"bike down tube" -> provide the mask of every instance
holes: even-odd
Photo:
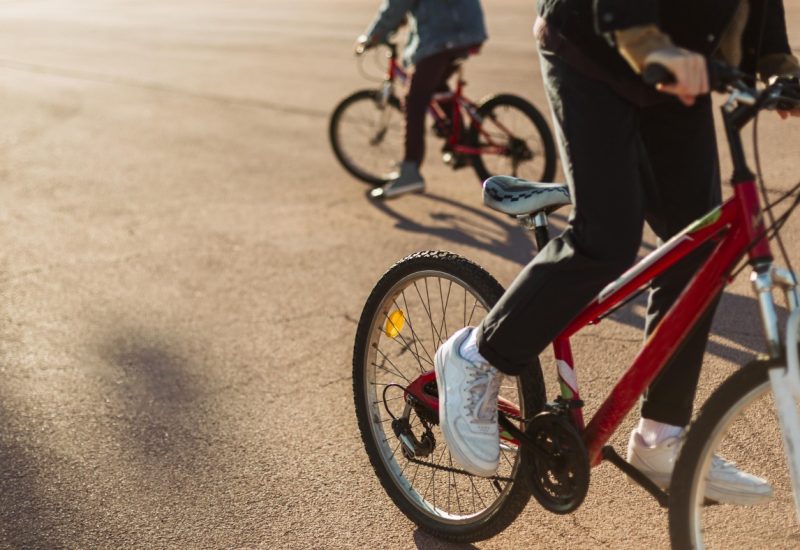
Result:
[[[621,278],[626,280],[605,297],[603,293],[578,320],[587,324],[610,307],[605,301],[615,304],[636,289],[727,228],[732,228],[717,246],[638,353],[631,367],[625,372],[587,426],[583,436],[592,466],[600,464],[602,448],[644,391],[651,383],[693,328],[715,297],[721,293],[726,283],[730,270],[752,241],[748,239],[749,230],[743,229],[755,220],[741,218],[750,208],[743,208],[743,202],[734,197],[726,202],[719,211],[719,218],[706,226],[691,232],[691,228],[676,237],[677,241],[671,250],[642,268],[634,268]],[[739,187],[754,186],[754,181],[734,187],[737,198],[742,191]],[[573,322],[572,333],[578,328]],[[646,258],[641,263],[648,264]]]

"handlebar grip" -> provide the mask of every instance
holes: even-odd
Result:
[[[714,59],[707,59],[708,80],[710,89],[722,92],[724,92],[727,86],[739,80],[746,78],[748,76],[737,69]],[[664,84],[672,84],[676,82],[674,75],[663,65],[657,63],[653,63],[646,66],[642,74],[643,81],[649,85]]]
[[[643,71],[642,76],[643,79],[646,84],[654,86],[658,84],[672,84],[676,82],[675,76],[673,75],[671,71],[664,66],[658,63],[651,63],[646,66]]]

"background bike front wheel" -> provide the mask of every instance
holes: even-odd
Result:
[[[480,104],[478,111],[482,121],[480,125],[472,124],[469,131],[469,143],[484,150],[482,154],[473,156],[473,167],[481,181],[495,175],[508,175],[539,182],[553,182],[556,170],[556,147],[546,120],[532,104],[523,98],[508,94],[502,94],[491,97]],[[505,152],[500,153],[492,151],[497,146],[502,147]]]
[[[722,549],[747,548],[800,548],[800,527],[796,516],[788,466],[785,459],[776,409],[769,382],[768,370],[776,366],[765,362],[755,361],[741,369],[723,383],[707,401],[690,429],[671,481],[669,520],[672,548],[689,549],[716,548]],[[715,454],[735,463],[738,468],[767,480],[773,487],[773,497],[764,503],[752,497],[752,502],[737,504],[713,504],[706,499],[706,478]]]
[[[476,477],[465,472],[452,460],[439,426],[410,407],[402,389],[415,379],[434,368],[433,358],[437,349],[452,333],[465,326],[477,324],[504,291],[494,278],[476,264],[454,254],[430,251],[413,254],[394,265],[379,281],[368,298],[359,322],[354,349],[353,378],[355,409],[364,445],[375,472],[383,487],[399,509],[422,529],[442,539],[461,542],[481,540],[499,533],[515,519],[529,501],[530,493],[522,477],[522,456],[516,444],[502,441],[499,471],[493,478]],[[499,396],[517,405],[524,416],[529,417],[543,409],[545,398],[541,371],[538,361],[523,377],[505,377]],[[415,436],[427,444],[424,456],[408,456],[392,426],[396,419],[407,419]]]
[[[390,174],[396,170],[398,160],[403,158],[404,148],[404,117],[399,100],[392,95],[384,102],[381,98],[381,90],[361,90],[350,95],[337,106],[332,115],[329,126],[329,139],[335,155],[344,168],[352,175],[363,182],[373,185],[382,185],[391,179]]]

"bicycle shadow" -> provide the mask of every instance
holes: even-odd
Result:
[[[433,208],[420,209],[428,212],[430,223],[410,218],[392,207],[391,201],[378,201],[370,198],[367,191],[368,202],[379,211],[396,220],[395,228],[406,232],[427,234],[441,239],[487,252],[521,265],[527,264],[533,257],[537,250],[531,234],[510,220],[506,222],[488,209],[472,207],[446,197],[430,193],[419,195],[419,197],[441,207],[445,206],[449,211]]]
[[[431,535],[424,532],[417,528],[413,534],[414,545],[420,550],[463,550],[478,549],[475,545],[468,543],[453,543],[440,540]]]

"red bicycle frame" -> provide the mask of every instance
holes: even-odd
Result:
[[[714,250],[644,344],[630,367],[621,377],[607,398],[585,427],[581,409],[571,409],[573,423],[582,431],[591,465],[600,463],[602,448],[644,391],[659,373],[711,303],[723,290],[736,263],[747,253],[752,262],[772,258],[765,232],[755,182],[752,177],[734,185],[734,195],[722,205],[691,225],[642,260],[599,294],[553,343],[563,398],[580,399],[569,337],[586,326],[597,323],[600,319],[670,267],[706,243],[715,242]]]
[[[460,66],[457,70],[456,86],[454,90],[436,93],[429,104],[428,111],[435,120],[437,124],[449,120],[451,126],[447,141],[449,150],[456,154],[467,155],[496,154],[502,155],[507,153],[507,146],[494,143],[490,134],[483,129],[483,121],[474,103],[463,95],[463,89],[465,82],[462,77],[462,71]],[[403,83],[407,81],[408,75],[397,60],[396,46],[390,45],[389,65],[385,80],[390,86],[396,79]],[[480,146],[474,146],[461,143],[459,138],[464,125],[464,117],[462,113],[466,113],[470,120],[470,125],[476,128],[484,139],[486,143]],[[492,121],[506,135],[513,136],[511,132],[497,120]],[[452,105],[449,117],[442,107],[443,103]]]

